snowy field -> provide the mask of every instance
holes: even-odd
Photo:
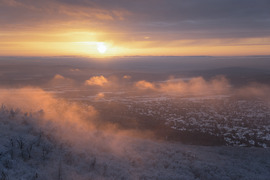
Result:
[[[121,134],[112,134],[94,129],[85,131],[73,121],[62,126],[56,120],[48,119],[43,114],[47,112],[40,112],[25,113],[18,110],[9,109],[3,106],[0,112],[0,180],[50,180],[57,179],[67,180],[72,179],[77,180],[100,179],[185,179],[248,179],[252,180],[257,179],[265,180],[270,178],[270,153],[269,148],[223,147],[225,146],[215,147],[184,145],[180,143],[171,143],[152,140]],[[70,129],[70,134],[66,134],[67,132],[64,128]]]
[[[41,58],[0,57],[0,180],[98,180],[102,179],[139,180],[149,179],[166,180],[221,180],[225,179],[232,180],[268,180],[270,176],[270,98],[269,94],[270,90],[269,57],[250,57],[221,59],[214,57],[154,57],[150,58],[138,57],[117,58],[107,62],[93,60],[86,58],[61,57]]]

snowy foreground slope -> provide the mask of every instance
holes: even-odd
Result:
[[[80,134],[80,131],[72,129],[76,124],[68,124],[59,126],[55,121],[45,120],[42,117],[43,112],[29,114],[2,107],[0,111],[0,179],[3,180],[46,180],[67,180],[71,179],[78,180],[101,179],[253,179],[269,179],[270,175],[270,152],[269,148],[219,147],[185,145],[177,143],[162,142],[137,138],[129,136],[111,134],[93,129],[93,130]],[[69,131],[63,131],[63,127],[71,130]],[[80,136],[76,139],[72,139],[73,136]]]

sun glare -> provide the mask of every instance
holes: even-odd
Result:
[[[107,50],[107,46],[103,43],[97,43],[97,49],[100,54],[104,54]]]

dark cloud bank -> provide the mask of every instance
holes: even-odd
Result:
[[[82,0],[78,1],[58,1],[54,0],[44,1],[29,1],[25,0],[21,1],[11,0],[13,1],[0,0],[0,18],[1,28],[9,30],[15,30],[14,28],[28,29],[29,26],[33,27],[37,25],[47,26],[53,28],[58,23],[57,27],[74,26],[76,21],[82,23],[76,25],[93,29],[100,28],[110,29],[114,32],[131,33],[144,33],[146,36],[148,32],[153,36],[157,33],[156,38],[158,38],[160,33],[167,34],[169,38],[173,39],[198,38],[239,38],[266,37],[270,35],[270,12],[269,14],[270,2],[267,0],[241,0],[237,1],[229,0],[208,0],[204,1],[194,0],[189,1],[181,0],[174,0],[164,1],[160,0],[134,1],[127,1],[121,0],[111,1],[107,0],[101,1]]]

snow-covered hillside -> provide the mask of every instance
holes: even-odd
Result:
[[[64,123],[64,119],[61,120],[61,126],[55,120],[47,119],[43,115],[46,111],[39,111],[28,113],[15,110],[2,106],[0,113],[0,180],[67,180],[71,179],[78,180],[103,179],[201,179],[269,179],[270,175],[270,152],[269,148],[264,148],[225,147],[195,146],[164,142],[140,138],[122,133],[114,134],[110,132],[104,132],[93,128],[85,131],[74,122]],[[68,131],[63,131],[65,127]]]

